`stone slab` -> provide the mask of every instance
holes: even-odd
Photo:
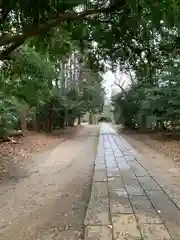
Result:
[[[91,197],[86,214],[86,219],[85,217],[84,224],[86,225],[103,226],[107,226],[110,224],[109,211],[109,199],[107,198],[98,198],[97,196],[95,197]]]
[[[140,176],[144,177],[142,176],[148,176],[148,172],[136,161],[132,161],[128,163],[130,164],[128,165],[130,165],[132,170],[137,177],[142,177]]]
[[[112,230],[106,226],[107,227],[103,226],[87,226],[85,230],[85,240],[112,240]]]
[[[128,161],[135,161],[136,160],[134,156],[132,155],[125,155],[125,159]]]
[[[121,176],[123,179],[125,183],[129,183],[128,182],[133,180],[137,180],[137,178],[131,169],[129,170],[120,171]]]
[[[142,238],[139,230],[138,227],[136,220],[133,214],[122,214],[120,215],[112,215],[113,231],[113,235],[115,240],[142,240]]]
[[[108,178],[118,177],[122,177],[121,176],[120,172],[118,168],[107,168],[107,174]]]
[[[155,208],[159,213],[159,215],[166,226],[166,227],[171,235],[173,236],[173,240],[177,240],[180,239],[180,211],[167,195],[162,191],[149,191],[151,192],[147,192],[148,196],[149,196],[152,203]]]
[[[111,191],[110,194],[110,210],[111,214],[126,214],[124,213],[132,214],[133,212],[130,202],[126,193],[125,191],[124,193],[122,188],[120,192],[120,189],[116,191]]]
[[[136,216],[136,218],[138,221],[138,223],[162,223],[162,221],[159,216],[158,212],[155,210],[153,206],[149,200],[146,196],[132,196],[129,198]]]
[[[140,224],[139,226],[144,240],[170,240],[172,239],[167,230],[163,224]]]
[[[107,174],[105,169],[105,171],[101,170],[97,170],[95,167],[94,178],[93,177],[94,182],[107,182]]]
[[[105,163],[96,163],[95,166],[95,170],[106,171],[106,168]]]
[[[119,177],[109,177],[108,180],[108,186],[109,190],[112,190],[115,189],[113,190],[120,189],[124,188],[124,184],[121,178]]]
[[[93,182],[92,189],[92,197],[95,196],[102,197],[103,199],[103,197],[107,198],[108,196],[108,191],[107,182]]]
[[[160,186],[157,184],[153,178],[149,176],[144,176],[146,177],[138,177],[138,180],[143,188],[144,188],[145,191],[149,191],[153,190],[158,191],[158,190],[160,191],[162,190]]]
[[[125,187],[127,192],[130,196],[135,195],[145,195],[145,193],[143,189],[138,182],[133,181],[127,184],[125,184]]]

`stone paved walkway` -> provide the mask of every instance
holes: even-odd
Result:
[[[116,132],[107,124],[102,124],[100,128],[100,133],[98,150],[95,162],[95,170],[91,196],[85,220],[85,240],[157,240],[180,240],[180,207],[180,201],[172,196],[162,187],[163,185],[155,179],[151,171],[143,167],[140,159],[138,159],[135,151],[123,138],[118,136]]]

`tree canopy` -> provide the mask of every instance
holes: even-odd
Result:
[[[108,68],[114,70],[118,69],[129,75],[132,83],[130,87],[124,90],[119,94],[114,99],[114,110],[116,121],[122,121],[130,126],[140,126],[155,125],[163,127],[165,123],[178,123],[179,62],[180,35],[179,37],[180,7],[180,2],[172,0],[86,0],[35,0],[18,1],[8,0],[0,0],[0,24],[1,32],[0,36],[1,84],[1,102],[3,106],[1,110],[1,124],[4,131],[9,123],[7,115],[15,106],[16,114],[20,120],[26,119],[29,114],[38,127],[51,131],[54,126],[72,125],[76,118],[80,119],[87,111],[91,115],[103,111],[104,97],[104,90],[102,86],[102,73]],[[24,121],[23,128],[27,125]]]
[[[169,0],[156,1],[152,0],[147,1],[143,0],[76,0],[73,1],[69,0],[38,0],[34,1],[26,0],[26,2],[20,0],[16,1],[10,0],[2,0],[0,3],[0,23],[1,33],[0,42],[1,50],[0,59],[6,59],[9,55],[12,52],[24,43],[29,38],[41,35],[51,35],[52,28],[59,26],[71,33],[71,38],[80,42],[82,48],[82,45],[94,41],[98,43],[98,49],[95,50],[97,54],[113,58],[119,54],[121,54],[122,49],[121,48],[134,43],[130,40],[130,36],[137,37],[142,29],[150,20],[153,26],[160,29],[162,21],[169,27],[178,26],[180,17],[179,10],[180,5],[179,1]]]
[[[80,119],[87,111],[90,114],[95,114],[102,111],[104,100],[104,91],[102,85],[102,78],[100,73],[94,69],[90,69],[87,51],[82,52],[77,42],[71,39],[68,32],[61,28],[57,28],[51,32],[51,36],[33,39],[25,44],[13,53],[8,61],[4,61],[1,66],[1,72],[0,85],[2,86],[0,90],[2,99],[1,101],[0,136],[6,136],[11,128],[21,128],[23,133],[27,133],[28,124],[32,125],[34,129],[52,132],[51,131],[55,128],[59,127],[72,126],[76,118]],[[62,33],[64,34],[62,38]]]
[[[120,84],[121,93],[119,93],[113,97],[114,111],[115,120],[122,123],[127,126],[135,128],[158,130],[164,131],[167,130],[179,130],[179,121],[180,117],[179,112],[179,46],[179,29],[175,21],[173,25],[167,25],[162,20],[159,28],[155,28],[152,22],[150,21],[141,26],[141,30],[137,36],[138,37],[132,39],[133,45],[131,46],[128,42],[129,50],[125,51],[127,55],[124,59],[120,58],[120,66],[123,71],[130,76],[131,82],[129,88],[123,89],[122,85]]]

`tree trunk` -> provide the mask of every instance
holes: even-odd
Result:
[[[78,125],[82,124],[81,123],[81,118],[82,117],[78,116]]]
[[[67,88],[66,84],[67,86],[66,82],[65,69],[65,61],[66,60],[62,59],[61,64],[61,84],[63,93],[65,93],[65,89]]]
[[[43,121],[41,123],[41,127],[39,128],[43,130],[41,131],[48,132],[48,120]]]
[[[89,124],[93,124],[93,114],[91,113],[89,113]]]
[[[60,128],[65,128],[65,110],[61,110],[61,111],[60,115],[61,113],[60,124]]]
[[[74,121],[71,117],[71,119],[69,119],[68,124],[69,127],[73,127],[74,125]]]
[[[20,117],[19,115],[20,119],[20,123],[22,132],[23,135],[27,135],[28,134],[27,123],[26,118],[28,111],[28,106],[24,104],[22,104],[20,108]]]
[[[162,132],[165,132],[166,131],[166,127],[165,126],[164,121],[160,121],[160,128]]]
[[[49,113],[48,126],[48,131],[49,133],[52,132],[52,108],[50,107]]]
[[[140,131],[145,132],[147,129],[147,119],[145,115],[143,115],[141,116],[140,127]]]
[[[35,113],[32,118],[32,122],[33,128],[35,131],[40,131],[39,124]]]
[[[74,125],[74,118],[72,117],[72,113],[69,113],[68,116],[68,125],[69,127],[73,127]]]
[[[65,118],[64,116],[65,121],[65,125],[67,128],[68,124],[68,110],[69,109],[65,108]]]

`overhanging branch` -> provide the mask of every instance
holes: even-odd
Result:
[[[25,33],[15,35],[13,36],[7,34],[3,36],[0,37],[0,45],[3,49],[0,53],[0,60],[4,60],[12,52],[22,44],[23,44],[26,39],[36,36],[48,31],[52,28],[65,21],[72,20],[86,20],[93,21],[87,18],[88,16],[100,13],[109,13],[117,10],[117,6],[112,5],[112,6],[106,8],[94,9],[86,10],[80,13],[74,14],[76,13],[71,13],[67,12],[62,15],[60,15],[56,18],[52,19],[47,22],[35,27],[33,26],[30,30],[23,32]]]

